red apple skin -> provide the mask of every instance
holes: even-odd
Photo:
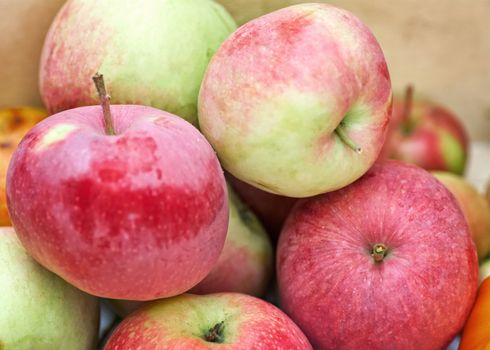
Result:
[[[414,100],[410,115],[404,120],[405,101],[397,97],[394,101],[392,115],[386,141],[382,153],[382,158],[391,158],[413,163],[427,170],[433,170],[448,171],[460,175],[464,173],[468,154],[468,136],[463,126],[455,115],[440,105],[424,100]]]
[[[105,135],[101,107],[95,106],[78,108],[57,114],[36,125],[22,140],[10,164],[7,177],[7,199],[12,221],[23,244],[34,259],[83,291],[102,297],[137,300],[149,300],[181,294],[195,285],[207,275],[217,260],[224,245],[228,222],[228,207],[226,183],[216,155],[205,139],[192,125],[173,115],[149,107],[125,105],[111,106],[116,136]]]
[[[478,264],[476,250],[463,215],[454,198],[443,185],[427,172],[415,166],[395,161],[376,164],[363,178],[346,188],[299,202],[290,215],[280,237],[277,262],[279,290],[283,308],[306,334],[315,349],[441,349],[448,345],[464,324],[475,298],[478,278]],[[375,262],[371,254],[374,244],[383,243],[389,251],[381,262]]]
[[[241,181],[229,173],[225,173],[226,178],[235,190],[245,205],[249,207],[257,216],[263,224],[266,230],[273,242],[277,242],[278,237],[284,223],[291,209],[298,200],[297,198],[287,197],[273,194],[259,189]]]
[[[187,294],[168,299],[150,303],[124,319],[111,336],[103,350],[131,349],[150,350],[190,350],[209,349],[213,348],[227,350],[270,350],[274,349],[301,350],[308,350],[312,348],[307,339],[298,327],[280,310],[274,306],[260,299],[247,295],[235,293],[219,293],[202,296]],[[223,343],[214,343],[204,340],[206,332],[220,322],[224,322]]]

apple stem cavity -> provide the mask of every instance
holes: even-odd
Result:
[[[113,125],[113,121],[110,109],[110,96],[107,94],[103,77],[98,71],[92,78],[97,90],[103,111],[104,120],[105,124],[105,130],[107,135],[116,135],[114,129]]]
[[[343,122],[341,122],[334,131],[341,140],[343,142],[349,147],[357,153],[360,154],[362,153],[362,149],[352,140],[350,139],[345,130],[345,126]]]
[[[208,330],[204,337],[204,338],[207,342],[218,343],[223,343],[224,339],[223,333],[224,329],[224,321],[222,321],[213,326],[212,328]]]
[[[379,263],[383,261],[387,253],[387,248],[384,244],[380,243],[374,245],[372,251],[371,250],[371,255],[376,263]]]

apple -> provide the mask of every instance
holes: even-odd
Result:
[[[250,208],[253,213],[256,214],[274,243],[276,243],[280,232],[285,221],[291,209],[298,199],[294,198],[276,195],[259,189],[248,184],[240,180],[228,173],[225,173],[225,177],[237,193],[245,205]]]
[[[76,107],[97,104],[97,95],[91,84],[90,77],[96,71],[103,71],[108,78],[107,84],[114,96],[114,104],[139,104],[152,106],[180,116],[193,123],[197,124],[197,98],[203,75],[211,57],[222,42],[236,27],[234,21],[222,6],[210,0],[148,0],[136,5],[131,1],[105,0],[69,0],[60,11],[52,24],[45,41],[40,66],[40,88],[43,101],[50,112],[54,113]]]
[[[448,172],[433,171],[432,173],[455,197],[466,219],[469,226],[470,232],[475,242],[480,262],[490,255],[490,206],[482,195],[477,190],[477,189],[463,178]]]
[[[97,106],[80,107],[53,115],[35,126],[22,140],[13,156],[7,176],[7,199],[12,221],[21,241],[32,256],[43,265],[83,291],[102,297],[136,300],[149,300],[181,294],[194,286],[208,274],[218,259],[225,241],[228,223],[228,205],[226,183],[218,160],[212,148],[196,128],[184,120],[168,113],[149,107],[133,105],[115,105],[110,108],[101,77],[97,74],[94,78],[100,91],[103,109]]]
[[[11,224],[8,213],[5,188],[6,184],[6,175],[9,162],[14,151],[17,145],[28,130],[47,116],[46,112],[41,109],[33,107],[14,107],[8,108],[0,109],[0,226],[10,226]]]
[[[140,309],[123,320],[108,340],[104,350],[128,349],[222,349],[250,349],[265,350],[272,349],[305,350],[313,349],[302,332],[284,313],[274,306],[260,299],[247,295],[235,293],[220,293],[201,296],[187,294],[164,300],[152,302]]]
[[[488,277],[490,277],[490,259],[487,259],[481,263],[479,267],[479,279],[480,283]]]
[[[347,11],[325,4],[311,3],[289,7],[248,22],[232,34],[219,49],[208,67],[199,96],[199,123],[202,131],[217,152],[224,168],[241,180],[265,191],[291,197],[307,197],[344,187],[364,174],[376,160],[383,144],[391,107],[391,84],[384,56],[374,36],[359,19]]]
[[[0,232],[0,283],[1,287],[0,300],[0,349],[4,350],[27,349],[55,349],[90,350],[95,348],[98,332],[99,308],[98,299],[82,292],[67,283],[54,274],[46,270],[34,261],[27,253],[17,238],[14,230],[10,227],[1,227]]]
[[[460,175],[464,173],[468,155],[468,137],[463,126],[455,115],[446,108],[428,100],[413,100],[413,87],[407,87],[405,99],[395,98],[393,105],[393,113],[386,142],[382,154],[382,159],[387,157],[417,164],[424,169],[447,171]]]
[[[315,349],[442,349],[449,344],[463,326],[475,299],[478,280],[478,262],[476,250],[463,215],[456,201],[446,188],[429,173],[416,166],[395,161],[375,165],[362,179],[341,190],[301,201],[294,207],[280,236],[277,255],[277,268],[280,300],[283,308],[305,333]]]

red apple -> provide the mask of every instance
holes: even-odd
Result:
[[[277,264],[280,298],[284,309],[306,334],[316,349],[441,349],[448,345],[463,326],[474,301],[478,280],[478,264],[476,250],[463,215],[454,198],[445,187],[430,174],[415,166],[394,161],[388,161],[374,166],[364,177],[344,189],[302,201],[295,206],[280,236]]]
[[[291,197],[307,197],[342,188],[362,176],[376,160],[384,142],[391,108],[391,83],[386,63],[381,48],[370,30],[353,13],[325,4],[311,3],[288,7],[248,22],[232,34],[221,46],[211,61],[201,87],[198,107],[200,128],[217,152],[224,168],[241,180],[268,192]]]
[[[382,153],[382,158],[391,158],[414,163],[427,170],[439,170],[452,172],[458,174],[464,173],[468,152],[468,137],[464,128],[455,115],[444,107],[426,100],[413,100],[413,89],[409,86],[404,100],[396,97],[393,104],[393,110],[388,135]]]
[[[291,209],[298,199],[296,198],[281,196],[266,192],[241,181],[229,173],[225,173],[226,178],[235,190],[244,204],[250,208],[258,217],[273,241],[276,242],[283,225]]]
[[[296,350],[307,350],[312,348],[305,336],[297,326],[281,311],[271,304],[257,298],[238,293],[222,293],[200,296],[187,294],[168,299],[150,303],[129,316],[117,327],[105,346],[105,350],[129,349],[152,350],[178,349],[185,350],[213,349],[246,350],[268,350],[273,349]]]
[[[486,258],[490,253],[490,206],[482,195],[468,182],[463,178],[448,172],[442,172],[438,171],[432,173],[455,197],[466,219],[469,226],[470,232],[475,242],[480,261]]]
[[[37,124],[22,140],[11,161],[7,177],[7,199],[12,221],[22,242],[30,254],[44,266],[80,289],[98,296],[121,299],[146,300],[167,297],[183,293],[201,281],[210,271],[216,262],[224,245],[228,222],[228,207],[226,183],[220,165],[212,148],[202,135],[189,123],[180,118],[154,108],[131,105],[116,105],[111,108],[114,134],[112,136],[109,123],[104,123],[101,108],[97,106],[83,107],[59,113]]]

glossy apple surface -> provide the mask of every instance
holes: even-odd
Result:
[[[76,107],[97,104],[97,95],[89,77],[98,71],[105,75],[108,88],[113,96],[113,103],[149,105],[175,114],[193,123],[197,123],[197,97],[203,76],[210,59],[218,47],[236,27],[230,15],[218,4],[210,0],[145,0],[136,7],[133,1],[105,0],[70,0],[62,8],[52,24],[44,45],[40,66],[40,91],[46,107],[52,113]]]
[[[271,304],[251,296],[235,293],[221,293],[202,296],[187,294],[164,300],[152,302],[129,316],[118,326],[108,341],[104,350],[128,349],[154,350],[175,349],[213,349],[268,350],[273,349],[306,350],[312,349],[308,341],[299,328],[281,311]]]
[[[305,333],[315,349],[442,349],[449,344],[462,328],[475,299],[478,280],[478,263],[476,250],[463,215],[456,201],[446,188],[429,173],[413,165],[391,161],[376,165],[357,182],[341,190],[301,201],[293,210],[280,237],[277,262],[279,289],[282,307]]]
[[[125,105],[111,106],[116,136],[105,134],[102,111],[99,106],[83,107],[59,113],[36,125],[23,139],[13,156],[7,176],[7,198],[12,221],[22,242],[30,254],[44,266],[79,288],[94,295],[118,299],[149,300],[181,294],[195,285],[207,275],[218,259],[225,241],[228,222],[228,205],[226,183],[216,155],[207,141],[193,126],[182,119],[165,112],[149,107]]]
[[[268,192],[293,197],[307,197],[346,186],[364,174],[376,160],[383,144],[391,106],[391,84],[384,56],[374,36],[359,19],[347,11],[324,4],[304,4],[286,8],[248,22],[237,30],[224,42],[210,63],[201,88],[199,100],[199,123],[202,131],[216,150],[224,168],[241,180]]]
[[[462,124],[455,115],[443,106],[427,100],[417,99],[409,102],[406,97],[395,99],[393,105],[393,113],[386,142],[382,154],[387,157],[413,163],[427,170],[433,170],[448,171],[460,175],[464,173],[468,155],[468,136]],[[413,98],[408,94],[409,99]]]
[[[42,109],[30,107],[18,107],[16,108],[10,108],[0,109],[0,226],[10,226],[11,224],[8,213],[6,195],[6,176],[9,163],[13,153],[24,135],[38,122],[47,117],[47,113]]]
[[[490,254],[490,206],[482,195],[468,182],[463,178],[448,172],[436,171],[432,173],[455,197],[466,219],[469,226],[470,232],[475,242],[480,261],[484,259]]]
[[[32,259],[22,246],[11,227],[1,227],[0,232],[0,284],[1,288],[0,299],[0,349],[5,350],[34,349],[58,349],[91,350],[95,348],[98,332],[99,310],[98,300],[94,297],[88,295],[70,285],[54,274],[46,270]]]

